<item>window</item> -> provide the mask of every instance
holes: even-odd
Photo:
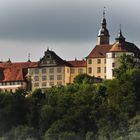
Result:
[[[50,80],[54,80],[54,75],[50,75]]]
[[[99,67],[97,67],[97,73],[101,73],[101,68]]]
[[[18,85],[18,82],[15,82],[15,85]],[[7,84],[8,86],[8,83]]]
[[[115,58],[115,53],[112,53],[112,58]]]
[[[114,68],[115,67],[115,63],[112,63],[112,67]]]
[[[101,59],[97,59],[97,64],[100,64],[101,63]]]
[[[74,74],[75,70],[74,68],[71,68],[71,74]]]
[[[39,69],[35,69],[34,73],[37,74],[39,74]]]
[[[39,81],[39,76],[35,76],[34,79],[34,81]]]
[[[51,68],[49,69],[50,73],[54,73],[54,68]]]
[[[62,80],[62,75],[57,75],[57,80]]]
[[[60,67],[57,68],[57,73],[61,73],[62,72],[62,68]]]
[[[8,81],[7,84],[8,85],[10,85]],[[15,81],[15,83],[16,83],[16,82]]]
[[[104,73],[106,73],[106,67],[104,67]]]
[[[92,74],[90,73],[92,73],[92,68],[90,66],[88,69],[88,73]]]
[[[42,85],[42,87],[46,87],[46,82],[43,82]]]
[[[49,59],[51,58],[50,54],[46,54],[46,58]]]
[[[92,59],[89,59],[88,62],[88,64],[92,64]]]
[[[78,69],[78,74],[82,74],[83,73],[83,69],[81,68]]]
[[[46,68],[43,68],[42,70],[42,74],[46,74]]]
[[[49,84],[50,86],[54,86],[54,82],[50,82]]]
[[[42,76],[42,81],[46,81],[46,79],[47,79],[45,75]]]
[[[39,83],[34,83],[34,87],[39,87]]]

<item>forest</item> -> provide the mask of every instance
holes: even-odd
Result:
[[[140,138],[140,72],[139,63],[135,61],[133,57],[124,55],[119,60],[120,64],[119,68],[114,70],[114,74],[115,78],[112,80],[105,80],[101,83],[98,84],[94,83],[94,77],[84,74],[79,75],[75,78],[74,83],[66,86],[56,87],[51,88],[44,91],[37,89],[31,93],[23,89],[19,89],[14,93],[0,91],[0,140],[139,140]]]

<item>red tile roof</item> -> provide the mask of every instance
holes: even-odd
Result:
[[[66,61],[72,65],[70,66],[77,67],[86,67],[87,65],[87,64],[86,60],[74,60],[70,61]]]
[[[36,62],[28,62],[14,63],[2,62],[4,63],[0,63],[0,82],[4,82],[17,81],[22,81],[24,80],[23,69],[25,69],[31,67],[37,67],[38,65],[38,63]]]
[[[120,43],[118,42],[114,43],[114,44],[110,50],[108,51],[111,52],[132,52],[136,55],[134,56],[140,58],[140,50],[135,44],[128,42],[124,41],[126,42]]]
[[[87,57],[88,58],[105,58],[106,57],[106,53],[111,49],[112,45],[96,45],[95,47]]]
[[[127,49],[126,49],[124,44],[117,42],[116,42],[109,51],[110,52],[127,52]]]

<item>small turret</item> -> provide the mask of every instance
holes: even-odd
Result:
[[[7,62],[7,63],[11,63],[10,57]]]
[[[120,30],[119,31],[117,39],[116,37],[116,42],[122,43],[125,42],[125,38],[122,34],[121,25],[120,23]]]
[[[30,53],[28,53],[28,61],[26,62],[31,62],[30,57]]]

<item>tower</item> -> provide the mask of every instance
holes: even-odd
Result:
[[[136,49],[138,54],[138,52],[139,52],[135,45],[133,43],[125,41],[125,38],[122,33],[121,26],[120,24],[120,28],[117,38],[115,38],[116,41],[115,42],[112,46],[112,48],[107,52],[106,57],[106,78],[109,79],[113,79],[114,77],[114,69],[118,68],[120,64],[119,59],[123,54],[130,55],[134,56],[135,52]]]
[[[107,23],[105,17],[105,8],[104,6],[103,14],[103,18],[101,22],[101,27],[99,31],[98,38],[98,45],[105,45],[109,44],[109,39],[110,37],[109,32],[107,28]]]

